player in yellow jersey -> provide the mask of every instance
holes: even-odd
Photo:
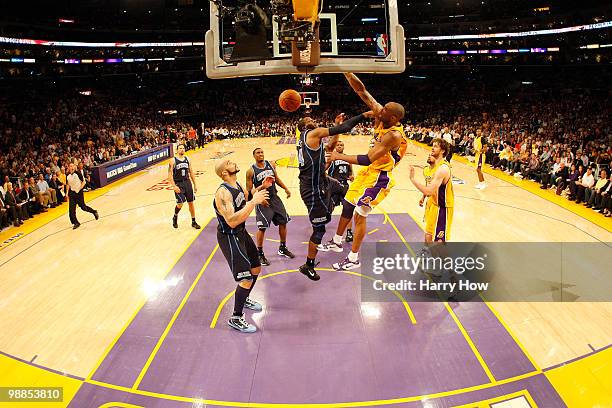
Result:
[[[423,174],[425,181],[426,186],[430,184],[433,178],[433,172],[435,164],[435,160],[430,154],[427,158],[427,166],[423,168]],[[423,221],[425,221],[425,214],[427,214],[428,210],[432,203],[432,200],[427,197],[424,193],[419,201],[419,206],[422,207],[425,203],[425,212]]]
[[[482,172],[482,167],[485,161],[485,153],[484,149],[486,145],[486,140],[483,138],[481,129],[478,129],[475,137],[473,146],[475,151],[475,165],[478,177],[479,183],[474,187],[477,189],[482,189],[486,188],[487,184],[485,183],[484,176]]]
[[[425,195],[429,197],[427,201],[432,203],[426,208],[425,220],[426,224],[425,233],[425,242],[447,242],[450,238],[450,229],[452,222],[454,203],[454,195],[452,181],[452,177],[450,165],[445,158],[449,148],[449,144],[445,140],[438,138],[433,141],[431,156],[435,161],[432,171],[432,179],[426,186],[415,179],[415,170],[413,166],[410,167],[410,179],[417,189]]]
[[[404,118],[405,110],[401,104],[394,102],[387,103],[383,106],[375,100],[358,77],[351,73],[344,74],[351,87],[373,112],[375,119],[375,134],[370,148],[366,155],[349,156],[333,151],[331,155],[331,160],[343,160],[351,164],[357,164],[366,167],[361,170],[355,178],[344,198],[342,213],[335,236],[329,243],[319,246],[319,250],[326,251],[343,252],[342,236],[354,215],[354,231],[351,251],[342,262],[332,264],[335,269],[349,270],[360,266],[359,257],[359,251],[366,232],[366,218],[373,208],[385,198],[395,184],[391,173],[405,154],[408,146],[408,140],[400,121]]]

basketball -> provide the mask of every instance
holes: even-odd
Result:
[[[300,106],[302,101],[300,94],[296,91],[292,89],[287,89],[280,94],[279,99],[279,104],[281,108],[285,111],[289,112],[293,112],[297,110]]]

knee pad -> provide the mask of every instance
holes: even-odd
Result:
[[[342,201],[343,206],[341,215],[344,219],[345,218],[351,219],[353,217],[353,213],[355,209],[354,205],[345,200]]]
[[[313,226],[313,232],[310,238],[310,241],[316,244],[321,244],[324,235],[326,231],[326,229],[325,225],[320,225],[318,226]]]

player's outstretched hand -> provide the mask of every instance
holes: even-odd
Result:
[[[421,199],[419,201],[419,205],[421,208],[424,204],[424,201],[425,197],[421,197]]]
[[[340,114],[336,116],[335,121],[334,120],[335,125],[339,125],[343,123],[345,119],[345,115],[344,113],[340,113]]]
[[[255,192],[253,195],[253,199],[252,199],[257,205],[261,204],[269,199],[269,194],[267,190],[262,190]]]
[[[291,196],[291,192],[287,187],[285,190],[287,198],[290,198]]]
[[[266,189],[272,186],[272,185],[275,181],[275,179],[273,176],[269,176],[265,178],[263,184],[262,182],[262,186],[265,190]]]

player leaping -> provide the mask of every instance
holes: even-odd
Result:
[[[391,173],[405,154],[407,149],[407,138],[400,122],[406,112],[401,104],[394,102],[389,102],[383,106],[367,91],[363,83],[352,73],[344,74],[351,87],[374,113],[375,121],[375,133],[372,146],[367,153],[363,155],[351,156],[332,152],[331,160],[343,160],[349,163],[368,167],[361,170],[351,185],[344,199],[342,214],[333,240],[326,244],[319,246],[319,250],[326,251],[342,252],[342,237],[353,216],[355,209],[354,219],[355,223],[351,253],[341,262],[332,264],[334,268],[347,270],[359,267],[359,250],[365,235],[366,227],[366,218],[373,208],[385,198],[395,184]]]
[[[326,175],[325,171],[326,165],[325,154],[334,149],[340,134],[349,132],[353,127],[365,118],[372,116],[372,112],[366,112],[343,122],[343,114],[338,115],[335,122],[336,126],[330,128],[318,127],[313,119],[309,117],[301,118],[298,124],[299,135],[296,146],[298,154],[300,195],[307,208],[313,231],[309,240],[308,253],[306,263],[299,268],[300,272],[312,280],[320,280],[319,276],[315,270],[315,260],[317,253],[317,245],[321,244],[326,229],[326,225],[331,219],[331,214],[334,207],[333,203],[335,195],[342,195],[344,190],[338,181]],[[324,146],[322,139],[331,136]]]

